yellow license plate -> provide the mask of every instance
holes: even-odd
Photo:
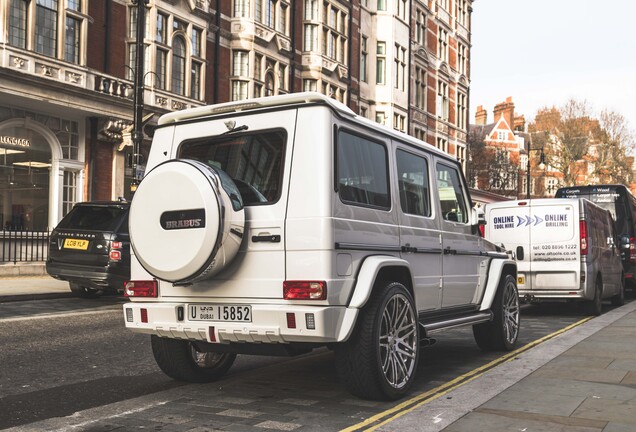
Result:
[[[519,275],[517,278],[517,284],[520,285],[525,285],[525,276],[523,275]]]
[[[89,244],[89,240],[75,239],[68,238],[66,239],[65,239],[63,247],[66,249],[70,249],[87,250]]]

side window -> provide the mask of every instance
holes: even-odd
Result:
[[[441,164],[437,164],[437,183],[439,196],[441,207],[442,217],[446,220],[454,222],[468,223],[468,215],[466,205],[466,200],[460,179],[457,169]]]
[[[340,198],[343,202],[366,206],[389,209],[390,205],[387,153],[385,146],[383,145],[349,133],[341,131],[338,135],[337,152],[337,164],[338,190]]]
[[[422,216],[431,216],[430,196],[430,192],[428,176],[428,165],[426,159],[401,150],[397,150],[396,156],[401,209],[404,213]]]

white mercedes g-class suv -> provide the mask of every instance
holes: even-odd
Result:
[[[387,400],[401,398],[413,383],[422,346],[431,342],[432,333],[461,325],[472,325],[476,343],[485,350],[512,350],[518,339],[520,316],[515,263],[506,252],[479,236],[478,225],[483,221],[473,209],[460,163],[432,146],[358,116],[343,104],[317,93],[298,93],[178,111],[161,117],[153,141],[145,175],[132,200],[129,225],[132,246],[131,279],[124,290],[131,301],[124,305],[125,324],[132,331],[150,334],[154,356],[160,368],[172,378],[192,382],[209,382],[220,378],[230,368],[237,354],[300,354],[325,345],[333,350],[340,380],[351,393],[368,399]]]

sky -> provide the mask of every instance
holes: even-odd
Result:
[[[597,114],[604,109],[616,111],[625,117],[632,131],[636,131],[636,28],[634,24],[636,15],[636,0],[475,0],[473,4],[470,100],[470,123],[474,123],[474,114],[477,106],[481,105],[488,111],[488,123],[494,122],[493,109],[496,104],[512,97],[517,115],[523,114],[528,122],[533,119],[538,109],[543,107],[562,106],[569,98],[588,102]]]

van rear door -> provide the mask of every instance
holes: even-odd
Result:
[[[533,224],[531,230],[531,250],[530,255],[532,280],[531,290],[573,291],[580,289],[580,239],[578,234],[580,230],[579,214],[580,200],[576,199],[549,199],[532,201],[531,218]]]
[[[518,276],[517,282],[519,290],[531,289],[531,281],[526,276],[530,271],[530,253],[531,249],[530,242],[530,229],[532,225],[530,218],[530,208],[527,201],[508,201],[506,202],[494,203],[486,205],[486,218],[485,237],[494,243],[499,245],[503,244],[506,250],[514,251],[517,262]]]

